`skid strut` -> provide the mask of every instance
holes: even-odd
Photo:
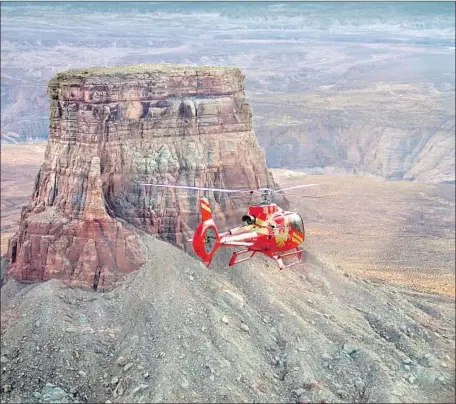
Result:
[[[291,251],[280,254],[266,254],[267,256],[276,261],[277,265],[278,265],[280,270],[293,266],[301,262],[303,257],[302,253],[304,253],[302,249],[297,248],[293,251]],[[251,258],[255,253],[264,251],[254,251],[247,249],[239,251],[234,251],[229,262],[229,267],[245,261]],[[297,260],[289,264],[284,264],[283,258],[297,256]],[[246,257],[239,258],[243,256]]]
[[[302,260],[302,256],[303,250],[296,248],[296,250],[294,251],[284,253],[280,254],[269,255],[270,257],[276,261],[278,265],[280,270],[293,266],[301,262]],[[284,264],[282,258],[291,257],[293,256],[297,256],[297,260],[296,261],[289,264]]]
[[[247,250],[235,251],[232,255],[229,264],[229,266],[235,265],[239,263],[243,262],[251,258],[257,251],[253,251],[246,249]],[[246,254],[251,254],[246,257],[238,260],[237,258]]]

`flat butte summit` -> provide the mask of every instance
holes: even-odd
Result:
[[[253,113],[245,94],[244,76],[239,68],[152,64],[87,68],[58,73],[49,81],[50,115],[48,144],[2,145],[2,243],[7,232],[8,244],[1,265],[1,401],[5,403],[140,403],[163,402],[366,403],[455,402],[454,211],[454,164],[444,157],[437,167],[423,156],[422,165],[390,163],[396,153],[381,153],[365,161],[365,170],[385,164],[384,178],[349,175],[313,175],[287,170],[270,170],[252,127]],[[275,202],[283,208],[300,212],[307,227],[303,262],[280,272],[273,261],[261,255],[232,267],[228,266],[230,251],[218,251],[209,270],[194,255],[189,240],[200,220],[198,200],[204,194],[193,190],[155,188],[140,183],[165,184],[234,189],[280,188],[316,182],[318,190],[302,195],[279,196]],[[251,201],[249,194],[207,193],[216,224],[222,230],[239,225]],[[438,182],[385,180],[390,177],[404,178],[443,180]],[[355,148],[348,132],[342,130],[343,138]],[[441,133],[455,128],[450,121]],[[442,157],[446,139],[437,149]],[[405,132],[401,131],[398,145],[404,140]],[[305,155],[300,143],[298,155]],[[360,156],[369,147],[363,144]]]

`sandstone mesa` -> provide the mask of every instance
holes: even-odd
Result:
[[[71,285],[102,290],[112,288],[125,274],[138,268],[147,261],[146,250],[138,236],[143,232],[154,234],[182,248],[188,247],[187,241],[199,220],[196,193],[177,189],[159,189],[139,185],[135,181],[154,183],[211,187],[244,188],[275,187],[273,177],[266,167],[265,156],[252,129],[252,112],[244,93],[244,77],[238,68],[200,67],[177,65],[133,65],[73,70],[57,74],[48,84],[48,93],[51,99],[50,132],[44,162],[37,176],[31,202],[22,211],[19,230],[8,244],[9,273],[25,283],[58,278]],[[237,209],[243,197],[211,194],[214,216],[220,227],[233,223],[238,217]]]

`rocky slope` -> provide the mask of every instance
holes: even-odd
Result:
[[[221,251],[210,270],[191,257],[167,243],[145,236],[141,241],[148,247],[147,263],[139,270],[128,275],[123,284],[104,294],[64,287],[59,280],[25,286],[12,279],[1,289],[2,339],[2,402],[114,402],[297,402],[301,403],[342,402],[360,403],[369,402],[454,402],[454,303],[451,299],[381,286],[348,276],[309,253],[304,264],[291,270],[278,271],[273,263],[261,256],[233,268],[226,268],[227,258]]]
[[[23,210],[18,235],[11,240],[8,250],[12,274],[23,281],[32,281],[62,278],[74,285],[106,288],[116,284],[121,273],[129,272],[144,263],[144,247],[138,237],[141,231],[155,234],[182,247],[199,221],[196,192],[145,187],[134,182],[140,181],[164,184],[236,188],[274,187],[274,181],[265,164],[265,157],[252,129],[252,113],[244,94],[243,74],[236,68],[193,67],[177,65],[136,65],[110,68],[91,68],[60,73],[48,83],[51,102],[50,134],[44,162],[38,174],[31,203]],[[236,206],[241,197],[208,194],[213,204],[216,218],[223,227],[238,218]]]

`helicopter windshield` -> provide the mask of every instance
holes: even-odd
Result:
[[[301,216],[295,213],[292,214],[287,216],[287,219],[293,229],[302,233],[304,233],[304,224],[302,219]]]

